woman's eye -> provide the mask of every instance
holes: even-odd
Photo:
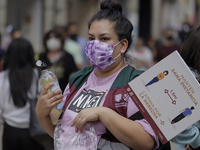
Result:
[[[93,37],[89,37],[88,40],[91,41],[95,39]]]
[[[102,38],[101,41],[105,41],[104,42],[108,40],[108,38]]]

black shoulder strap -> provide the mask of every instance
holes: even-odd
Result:
[[[140,120],[144,118],[140,111],[137,112],[128,118],[134,121],[136,120]]]

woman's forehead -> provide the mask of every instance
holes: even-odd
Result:
[[[115,34],[114,29],[113,30],[114,23],[104,19],[102,20],[95,20],[91,25],[89,30],[89,34]]]

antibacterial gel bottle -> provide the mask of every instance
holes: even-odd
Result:
[[[40,85],[42,89],[47,85],[53,82],[54,82],[54,85],[51,87],[49,92],[52,91],[56,90],[60,90],[60,88],[58,80],[55,74],[47,69],[47,67],[46,63],[43,62],[39,60],[36,63],[36,64],[39,68],[40,66],[42,70],[42,75],[40,77]],[[50,113],[51,120],[53,124],[57,124],[58,120],[59,117],[62,112],[63,107],[64,105],[64,101],[63,101],[56,106],[54,107],[53,108]]]

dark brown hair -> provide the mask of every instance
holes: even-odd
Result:
[[[11,94],[13,99],[13,102],[15,106],[20,108],[25,106],[27,101],[29,100],[28,94],[27,94],[32,82],[33,76],[33,69],[36,68],[34,56],[34,52],[33,48],[31,44],[28,40],[21,38],[15,38],[11,43],[8,48],[4,58],[5,58],[3,69],[4,70],[9,70],[8,77],[9,77],[10,89]]]
[[[195,27],[190,30],[186,36],[182,46],[181,51],[180,53],[182,57],[188,66],[192,68],[192,69],[197,71],[199,75],[200,71],[200,26],[196,27]]]
[[[115,23],[114,28],[115,33],[118,35],[118,40],[120,41],[123,39],[127,39],[128,41],[128,48],[129,48],[132,42],[132,33],[133,27],[131,23],[122,13],[122,8],[121,4],[115,1],[109,0],[105,0],[101,2],[100,6],[101,10],[97,12],[97,14],[93,16],[91,20],[89,21],[88,25],[88,29],[90,29],[91,24],[96,20],[101,20],[105,19]]]

